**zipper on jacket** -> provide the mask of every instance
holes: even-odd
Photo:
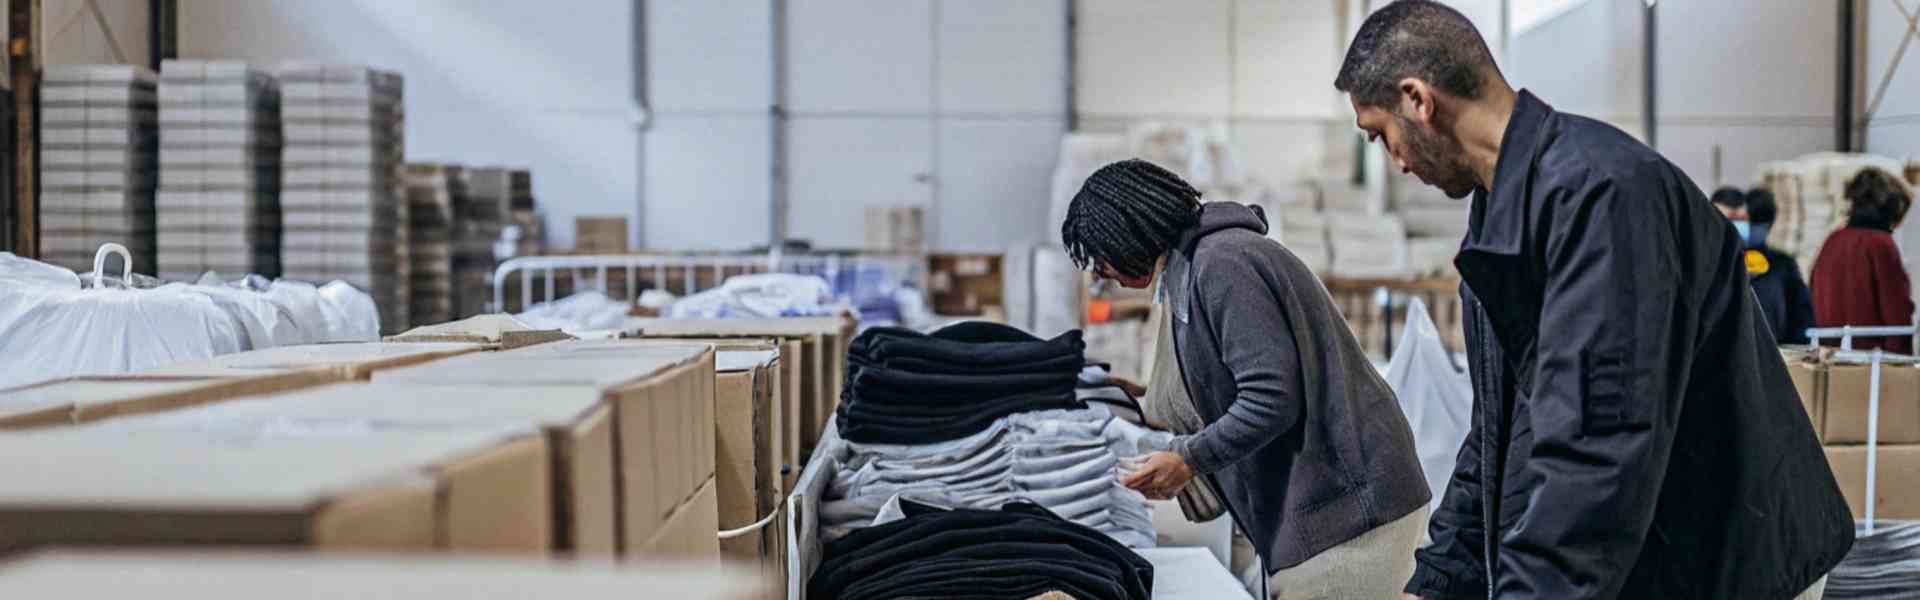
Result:
[[[1494,454],[1488,443],[1493,432],[1483,426],[1477,442],[1480,446],[1481,492],[1483,528],[1483,561],[1485,565],[1484,578],[1488,600],[1495,600],[1495,572],[1494,568],[1495,548],[1494,539],[1498,528],[1495,502],[1498,494],[1488,494],[1489,473],[1496,471],[1493,467]],[[1476,325],[1481,353],[1478,360],[1483,380],[1500,379],[1490,372],[1490,347],[1487,317],[1484,307],[1475,297]],[[1483,425],[1489,414],[1493,416],[1493,422],[1497,424],[1501,417],[1490,410],[1490,404],[1500,402],[1488,388],[1493,382],[1487,381],[1476,386],[1476,392],[1481,395],[1480,403]]]

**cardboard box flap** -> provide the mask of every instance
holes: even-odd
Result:
[[[391,368],[483,350],[486,345],[470,343],[405,343],[358,342],[286,346],[225,355],[205,360],[163,366],[141,372],[156,375],[172,374],[220,376],[253,375],[263,372],[318,367],[330,368],[373,369]]]
[[[400,334],[385,338],[390,342],[458,342],[492,344],[511,349],[541,343],[571,339],[573,337],[558,330],[538,330],[507,314],[486,314],[440,324],[417,327]]]
[[[368,431],[466,431],[510,428],[516,425],[570,427],[601,403],[599,392],[592,387],[553,387],[533,396],[523,389],[461,385],[431,386],[391,383],[362,384],[340,384],[277,395],[230,401],[192,409],[116,420],[100,425],[105,429],[135,431],[152,430],[260,433],[362,429]]]
[[[504,353],[455,358],[435,364],[378,373],[375,382],[414,383],[453,383],[504,386],[586,386],[606,390],[644,379],[677,366],[690,363],[696,355],[623,358],[595,358],[555,356],[532,356],[514,357]]]
[[[627,319],[626,328],[630,334],[658,337],[690,337],[707,336],[730,337],[793,336],[823,334],[836,334],[852,322],[850,316],[835,316],[774,318],[770,319],[673,319],[640,317]]]
[[[505,436],[498,433],[358,433],[348,444],[333,436],[216,436],[187,432],[107,432],[89,428],[56,430],[0,436],[0,482],[0,510],[59,508],[174,511],[234,510],[304,512],[339,494],[386,480],[415,477],[437,463],[498,445]]]
[[[628,600],[640,589],[645,597],[715,600],[743,600],[765,598],[766,585],[750,571],[703,562],[654,561],[617,563],[590,561],[557,562],[496,557],[456,557],[425,555],[361,556],[274,551],[221,552],[97,551],[62,550],[35,554],[0,565],[8,590],[21,598],[103,598],[128,596],[212,600],[376,598],[409,598],[419,600],[463,600],[471,598],[567,598],[571,600]]]
[[[113,416],[154,412],[248,396],[267,394],[319,385],[333,379],[319,370],[300,369],[246,377],[225,377],[142,375],[89,376],[52,381],[7,391],[0,404],[47,405],[66,404],[72,408],[67,422],[85,422]]]
[[[719,372],[736,372],[768,367],[775,363],[779,357],[778,350],[766,349],[768,350],[723,350],[716,353],[715,362],[715,370]]]

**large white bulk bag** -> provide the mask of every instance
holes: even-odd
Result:
[[[1467,436],[1471,421],[1473,394],[1469,374],[1455,365],[1423,301],[1416,297],[1409,302],[1403,334],[1390,360],[1385,378],[1395,393],[1414,435],[1417,453],[1433,496],[1430,508],[1438,506],[1454,470],[1456,457]]]

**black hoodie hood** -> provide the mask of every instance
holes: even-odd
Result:
[[[1258,207],[1232,202],[1221,201],[1203,204],[1199,222],[1182,236],[1180,247],[1182,251],[1191,254],[1193,246],[1199,239],[1220,231],[1232,229],[1247,229],[1264,236],[1268,233],[1268,222],[1263,210]]]

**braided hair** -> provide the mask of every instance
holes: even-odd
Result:
[[[1130,159],[1106,165],[1090,176],[1072,200],[1061,228],[1062,241],[1075,264],[1086,270],[1103,265],[1126,277],[1142,277],[1150,274],[1159,258],[1173,248],[1183,233],[1199,222],[1201,193],[1171,172],[1141,159]]]

